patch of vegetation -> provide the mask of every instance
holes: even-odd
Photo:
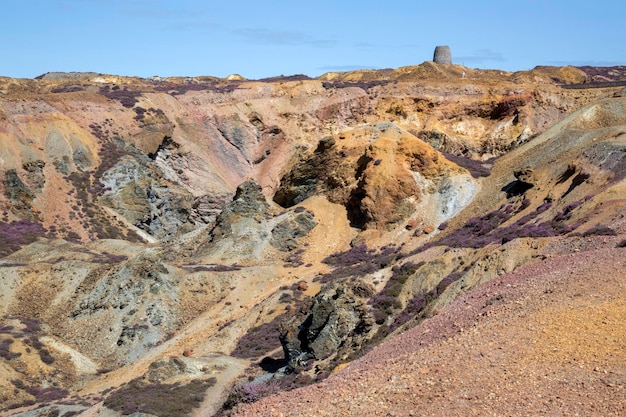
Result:
[[[304,263],[303,258],[302,260],[302,255],[305,251],[305,250],[301,248],[292,252],[284,258],[285,262],[284,267],[288,267],[295,268],[303,265]]]
[[[234,91],[239,87],[240,81],[231,81],[225,82],[216,80],[212,80],[208,82],[195,82],[191,81],[183,84],[177,83],[162,82],[155,86],[155,90],[165,92],[171,95],[182,95],[189,91],[207,91],[217,93],[229,93]]]
[[[271,322],[265,323],[250,329],[243,337],[239,339],[235,348],[230,354],[235,357],[249,359],[252,358],[258,358],[268,353],[281,347],[279,336],[280,334],[280,324],[287,316],[285,312],[275,318]]]
[[[377,294],[368,301],[372,308],[372,312],[377,324],[384,324],[388,317],[392,315],[396,311],[402,308],[402,305],[398,298],[403,288],[409,277],[415,273],[424,263],[420,263],[416,264],[412,262],[407,262],[400,266],[394,266],[392,269],[392,275],[387,282],[384,288]]]
[[[137,97],[141,96],[142,92],[128,90],[126,87],[122,89],[118,86],[111,87],[107,85],[100,88],[99,93],[112,100],[119,101],[123,106],[127,108],[131,108],[138,102]]]
[[[24,246],[36,241],[39,237],[48,237],[47,231],[40,223],[23,220],[19,220],[8,223],[4,222],[0,222],[0,258],[4,257],[20,249]]]
[[[264,78],[255,80],[259,82],[264,82],[271,83],[278,82],[299,81],[303,81],[312,80],[312,78],[304,74],[296,74],[287,76],[283,75],[271,77]]]
[[[338,89],[342,88],[355,87],[360,88],[366,91],[372,88],[379,86],[383,86],[393,81],[383,80],[375,80],[371,81],[357,81],[353,82],[333,81],[328,81],[322,82],[323,88],[328,89]]]
[[[21,356],[21,353],[13,352],[10,351],[10,347],[14,342],[14,340],[10,338],[3,338],[0,342],[0,357],[1,357],[7,360],[11,360],[20,356]]]
[[[346,251],[332,254],[322,260],[322,263],[336,267],[330,272],[314,279],[325,283],[341,278],[364,276],[372,273],[389,266],[395,261],[402,258],[401,247],[393,245],[383,246],[377,249],[376,248],[370,249],[364,243],[353,247]]]
[[[164,112],[160,109],[153,108],[151,107],[147,109],[145,109],[139,106],[137,106],[133,108],[133,110],[136,114],[134,118],[135,120],[140,121],[144,121],[146,117],[146,115],[153,115],[159,117],[160,117],[164,116]]]
[[[619,234],[615,230],[609,227],[604,225],[597,224],[586,231],[581,234],[582,237],[597,236],[616,236]]]
[[[269,381],[263,382],[248,382],[236,384],[230,392],[223,406],[224,409],[232,409],[238,404],[254,403],[264,397],[281,392],[283,389],[281,385],[277,379],[270,379]]]
[[[228,411],[239,404],[253,403],[265,397],[284,391],[288,391],[309,385],[315,382],[318,382],[327,377],[327,373],[320,373],[313,377],[306,372],[311,370],[311,366],[295,368],[291,373],[277,377],[264,381],[247,381],[236,384],[231,390],[222,408]]]
[[[491,172],[490,166],[493,161],[484,162],[465,157],[439,151],[439,152],[449,160],[462,167],[469,171],[473,178],[488,177]]]
[[[13,326],[4,326],[0,327],[0,334],[7,334],[17,338],[22,339],[25,344],[35,349],[43,362],[49,365],[55,362],[55,358],[39,339],[39,335],[42,331],[40,323],[37,319],[19,316],[9,316],[8,319],[18,319],[24,327],[18,330]],[[8,360],[22,355],[18,353],[11,353],[9,347],[15,341],[12,339],[2,339],[0,342],[0,356]]]
[[[550,207],[551,203],[545,203],[537,207],[535,211],[525,215],[509,226],[499,227],[504,223],[529,206],[523,202],[517,209],[510,205],[482,216],[473,217],[462,227],[449,233],[436,241],[425,245],[423,249],[437,245],[453,247],[481,248],[493,243],[505,243],[518,238],[531,237],[546,237],[562,235],[572,232],[580,225],[576,224],[569,225],[565,222],[571,219],[572,212],[581,205],[583,201],[577,201],[567,205],[550,220],[542,222],[530,222]]]
[[[119,412],[123,415],[129,415],[135,413],[146,413],[161,417],[177,417],[187,415],[203,401],[206,390],[216,383],[216,379],[195,380],[186,384],[176,383],[172,384],[146,383],[140,378],[136,378],[110,394],[103,402],[106,407]]]
[[[185,266],[184,269],[191,272],[223,272],[236,271],[241,270],[241,267],[236,264],[230,265],[215,264],[213,265],[193,265]]]
[[[231,356],[249,359],[261,357],[277,349],[281,348],[280,337],[280,330],[282,322],[290,318],[295,314],[299,314],[303,315],[309,310],[312,303],[312,298],[303,294],[299,287],[298,282],[289,288],[285,287],[280,289],[287,291],[291,291],[291,294],[286,292],[280,295],[279,301],[283,303],[288,303],[285,307],[285,312],[278,315],[271,321],[249,329],[246,334],[239,339],[235,348],[231,353]]]
[[[87,89],[84,86],[80,85],[67,85],[59,87],[58,87],[51,90],[52,93],[70,93],[84,91]]]

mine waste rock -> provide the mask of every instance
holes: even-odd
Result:
[[[291,251],[297,248],[299,238],[306,236],[317,224],[313,214],[301,207],[297,207],[294,211],[294,215],[286,218],[274,227],[272,231],[271,245],[283,252]]]
[[[157,239],[165,241],[171,240],[179,234],[187,232],[193,229],[195,223],[192,217],[194,199],[190,192],[162,177],[159,171],[152,166],[146,164],[135,158],[127,157],[122,159],[109,170],[102,175],[101,181],[110,191],[105,191],[100,199],[101,203],[123,216],[129,222]]]
[[[367,301],[374,293],[373,288],[359,279],[348,282],[339,281],[326,284],[316,296],[309,312],[304,318],[297,316],[281,324],[280,339],[288,366],[294,368],[311,359],[323,359],[333,356],[347,355],[362,345],[375,322],[367,305]]]
[[[232,201],[226,207],[218,217],[214,228],[211,233],[213,241],[217,240],[232,233],[231,226],[234,223],[243,218],[249,219],[253,219],[259,222],[269,215],[269,206],[262,192],[262,188],[257,181],[253,179],[249,179],[238,186]]]

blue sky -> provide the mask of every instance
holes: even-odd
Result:
[[[221,77],[236,73],[252,79],[279,75],[304,74],[314,77],[329,71],[345,71],[364,68],[395,68],[431,60],[436,45],[450,45],[454,62],[474,68],[488,68],[512,71],[529,69],[539,65],[626,65],[626,2],[615,0],[559,0],[475,1],[363,0],[274,1],[128,0],[4,0],[2,6],[0,33],[0,76],[31,78],[50,71],[83,71],[132,76],[187,76],[210,75]]]

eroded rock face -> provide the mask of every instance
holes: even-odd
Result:
[[[161,177],[158,172],[130,157],[126,157],[103,175],[100,181],[109,189],[101,198],[102,203],[116,211],[131,223],[155,237],[161,240],[168,240],[182,232],[188,231],[194,223],[192,216],[194,201],[193,196],[183,188],[175,185]]]
[[[424,187],[424,182],[416,181],[416,174],[432,183],[447,183],[449,188],[457,188],[456,176],[468,176],[465,171],[449,161],[432,147],[408,132],[390,123],[379,123],[361,127],[336,139],[332,137],[322,139],[313,153],[303,157],[283,178],[274,198],[275,202],[285,207],[290,207],[315,194],[326,194],[330,201],[346,206],[352,226],[362,229],[390,229],[406,221],[418,210],[425,194],[438,192]],[[464,182],[473,182],[470,177]]]
[[[93,271],[93,279],[98,281],[81,297],[76,300],[70,315],[71,326],[67,329],[68,334],[72,334],[75,343],[92,357],[100,360],[107,359],[129,363],[141,356],[145,351],[167,335],[177,323],[176,310],[173,306],[178,303],[177,296],[179,289],[180,278],[159,261],[160,257],[158,253],[147,251],[139,256],[122,263],[101,276],[98,276],[99,271]],[[73,334],[73,328],[86,329],[90,324],[98,328],[79,334]],[[97,334],[99,339],[97,343],[90,339]]]
[[[35,195],[24,183],[20,178],[14,168],[5,173],[4,183],[5,195],[11,204],[11,211],[15,214],[24,219],[30,221],[36,220],[36,217],[32,210],[32,206]]]
[[[232,234],[232,224],[243,218],[256,220],[260,222],[264,218],[268,216],[269,212],[269,206],[262,192],[262,188],[257,181],[250,179],[239,185],[235,194],[231,202],[224,209],[217,218],[215,227],[211,230],[212,241],[216,241],[224,237]]]
[[[309,313],[304,319],[297,316],[282,324],[280,338],[286,358],[291,366],[295,367],[308,359],[323,359],[335,355],[348,354],[362,344],[375,322],[365,302],[374,294],[373,287],[359,280],[349,282],[336,282],[325,285],[315,298]]]

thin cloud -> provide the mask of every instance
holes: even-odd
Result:
[[[454,55],[452,56],[453,62],[461,63],[480,64],[487,62],[506,62],[507,60],[501,53],[492,51],[488,49],[483,49],[475,51],[473,55],[455,57]]]
[[[377,44],[369,42],[355,42],[352,46],[358,49],[370,49],[383,48],[387,49],[391,48],[398,49],[416,49],[421,46],[417,44]]]
[[[375,67],[363,65],[326,65],[328,66],[317,67],[316,70],[327,71],[339,71],[341,72],[345,71],[349,71],[369,69],[378,69]]]
[[[571,61],[550,61],[545,65],[558,66],[569,66],[567,65],[576,66],[588,66],[601,67],[622,66],[626,65],[626,61],[604,61],[582,60],[575,60]]]
[[[304,33],[292,31],[277,31],[264,28],[243,28],[234,30],[231,33],[246,39],[251,42],[272,45],[286,46],[295,45],[305,45],[322,48],[334,47],[338,43],[334,40],[324,39],[318,39]]]
[[[379,47],[376,44],[368,42],[358,42],[353,44],[353,47],[359,49],[371,49]]]

